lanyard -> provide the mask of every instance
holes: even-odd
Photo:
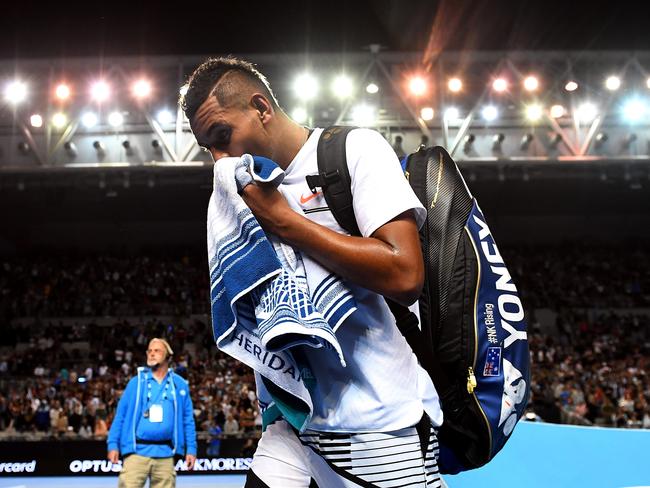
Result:
[[[168,371],[164,386],[161,384],[156,396],[153,400],[151,391],[152,387],[151,381],[153,378],[149,372],[147,375],[147,403],[145,413],[145,417],[148,417],[148,414],[150,406],[157,403],[162,395],[162,399],[163,401],[167,399],[168,394],[167,394],[170,387],[171,381],[171,376]]]

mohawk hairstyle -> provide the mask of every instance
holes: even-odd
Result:
[[[199,108],[209,96],[214,95],[221,106],[231,106],[239,103],[245,105],[245,91],[248,86],[251,91],[257,90],[266,95],[275,108],[280,108],[265,76],[255,68],[253,64],[244,60],[229,56],[229,57],[208,58],[195,69],[188,81],[186,94],[180,97],[179,102],[188,119],[192,120]]]

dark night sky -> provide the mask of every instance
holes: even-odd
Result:
[[[0,21],[0,59],[84,56],[252,53],[257,52],[288,52],[357,51],[371,43],[379,43],[391,50],[411,51],[424,49],[430,39],[438,50],[466,49],[513,50],[564,49],[583,50],[606,49],[641,50],[650,49],[648,14],[642,11],[644,2],[552,0],[431,0],[427,1],[351,0],[256,2],[214,0],[208,3],[190,1],[169,3],[163,8],[163,2],[107,2],[101,0],[77,7],[75,3],[15,1],[5,3]]]

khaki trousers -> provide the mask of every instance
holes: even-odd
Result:
[[[163,458],[151,458],[142,456],[135,454],[130,454],[123,462],[122,469],[119,476],[118,484],[118,488],[143,488],[147,479],[150,478],[150,488],[175,488],[176,484],[176,473],[174,469],[174,464],[173,457]]]

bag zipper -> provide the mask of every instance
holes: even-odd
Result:
[[[465,231],[467,234],[474,250],[477,259],[478,273],[474,301],[474,311],[473,315],[474,319],[474,354],[472,366],[468,367],[467,378],[467,390],[474,400],[478,408],[482,415],[488,430],[489,440],[489,446],[490,458],[492,455],[492,429],[487,417],[476,396],[475,391],[477,386],[477,382],[475,374],[476,364],[478,353],[478,335],[477,330],[478,326],[477,319],[478,294],[480,285],[481,275],[481,261],[474,241],[467,227],[465,227]]]

